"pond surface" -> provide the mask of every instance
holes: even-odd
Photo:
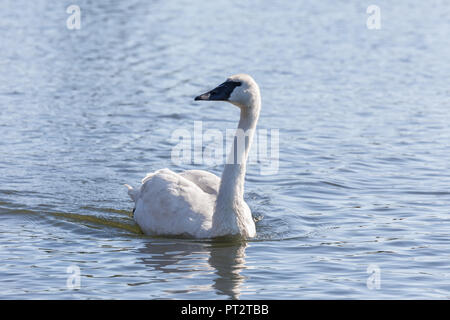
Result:
[[[446,1],[376,1],[381,10],[381,30],[367,29],[367,4],[351,1],[213,1],[194,4],[190,1],[95,1],[1,0],[0,15],[0,299],[386,299],[450,299],[450,3]],[[177,165],[171,159],[175,129],[194,131],[194,121],[202,121],[203,131],[214,128],[222,132],[237,127],[238,109],[224,103],[197,103],[192,98],[224,81],[228,76],[240,72],[251,74],[260,85],[263,103],[258,129],[279,130],[279,153],[276,173],[261,174],[260,163],[249,164],[244,197],[258,219],[256,240],[242,242],[157,238],[142,235],[131,217],[132,204],[123,183],[138,186],[145,174],[167,166],[173,170],[206,169],[220,176],[223,164],[188,163]],[[81,7],[81,30],[67,29],[67,8],[74,3]],[[79,288],[71,281],[79,270]]]

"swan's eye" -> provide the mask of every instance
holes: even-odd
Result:
[[[240,82],[236,82],[236,86],[241,86],[243,84]]]

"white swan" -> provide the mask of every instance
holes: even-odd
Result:
[[[235,139],[221,178],[209,172],[201,170],[190,170],[180,173],[176,173],[168,169],[162,169],[147,175],[143,180],[139,191],[127,185],[129,195],[135,202],[134,219],[145,234],[154,235],[179,235],[197,238],[211,238],[223,236],[240,236],[248,239],[256,235],[255,224],[249,207],[244,200],[244,183],[248,154],[259,115],[261,103],[259,87],[250,75],[238,74],[230,77],[223,83],[216,88],[195,98],[195,100],[222,101],[230,102],[240,108],[240,119]],[[237,138],[238,133],[243,133],[248,137],[247,141]]]

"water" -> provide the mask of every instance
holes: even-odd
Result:
[[[450,298],[450,90],[450,4],[445,1],[376,1],[381,10],[381,30],[369,30],[366,26],[368,4],[344,1],[213,1],[194,4],[190,1],[75,1],[81,7],[81,30],[66,29],[67,9],[72,1],[2,1],[0,8],[0,258],[0,298],[213,299],[276,299],[343,298],[376,299]],[[222,165],[188,164],[176,167],[169,156],[174,145],[170,138],[176,128],[192,130],[194,121],[202,120],[204,130],[235,128],[239,116],[236,108],[222,103],[197,103],[192,98],[238,72],[251,73],[262,89],[263,105],[259,128],[280,130],[279,171],[273,175],[260,175],[259,165],[250,165],[246,181],[246,198],[255,216],[262,218],[257,224],[258,238],[247,242],[232,242],[144,237],[131,218],[132,205],[123,183],[137,185],[146,173],[166,166],[174,170],[206,169],[220,175]],[[80,289],[73,289],[68,266],[80,268]]]

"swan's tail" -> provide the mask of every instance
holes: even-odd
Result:
[[[125,185],[128,189],[128,194],[133,201],[136,202],[136,201],[138,197],[139,191],[130,186],[131,185],[126,184]]]

